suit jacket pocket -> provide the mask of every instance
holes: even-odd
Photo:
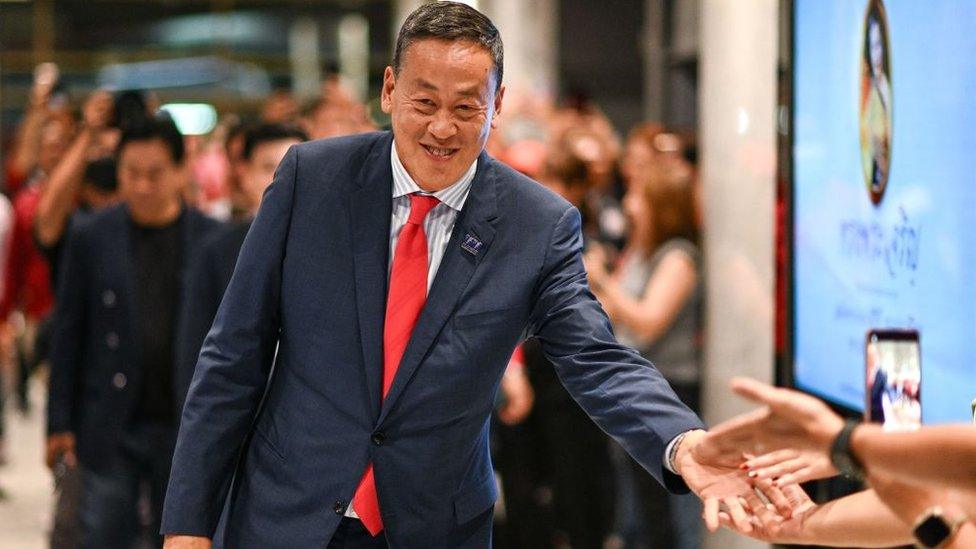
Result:
[[[271,440],[269,436],[264,433],[259,427],[254,429],[256,439],[268,449],[274,456],[280,460],[285,461],[285,457],[277,447]]]
[[[494,505],[497,498],[497,489],[494,475],[490,474],[479,482],[462,490],[455,498],[454,505],[456,520],[458,524],[462,524],[472,519]]]
[[[511,320],[514,313],[522,308],[519,307],[511,307],[480,312],[457,315],[454,321],[455,329],[463,329],[493,324]]]

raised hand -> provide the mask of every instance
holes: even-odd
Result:
[[[843,419],[831,411],[824,403],[813,397],[792,390],[774,387],[751,379],[737,378],[732,381],[732,391],[765,407],[736,417],[717,426],[710,431],[712,451],[726,455],[746,452],[756,454],[763,454],[774,450],[789,449],[812,452],[826,456],[831,443],[843,427]]]

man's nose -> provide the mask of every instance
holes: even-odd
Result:
[[[428,132],[434,137],[439,140],[445,140],[454,136],[457,132],[457,128],[449,114],[443,111],[439,111],[428,125]]]

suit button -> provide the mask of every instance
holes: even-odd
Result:
[[[127,384],[127,377],[122,373],[116,373],[113,377],[112,383],[114,387],[118,390],[124,389]]]
[[[111,290],[106,290],[102,295],[102,301],[105,306],[110,308],[113,307],[116,302],[116,294]]]
[[[110,350],[115,350],[119,347],[120,339],[117,333],[113,332],[109,332],[106,337],[106,344]]]
[[[343,515],[345,510],[344,502],[340,501],[336,501],[333,507],[333,511],[338,515]]]
[[[383,444],[386,439],[385,435],[382,431],[378,431],[373,433],[371,438],[374,445],[379,446]]]

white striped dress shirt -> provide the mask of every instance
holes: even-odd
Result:
[[[408,195],[415,192],[436,197],[441,203],[435,206],[428,214],[423,223],[428,246],[428,282],[427,287],[429,291],[452,233],[456,219],[468,196],[477,167],[477,159],[455,183],[444,189],[431,193],[422,190],[409,174],[399,158],[395,141],[391,151],[393,182],[392,209],[390,231],[390,249],[388,267],[388,277],[391,270],[399,234],[409,217],[410,209],[410,200]]]

